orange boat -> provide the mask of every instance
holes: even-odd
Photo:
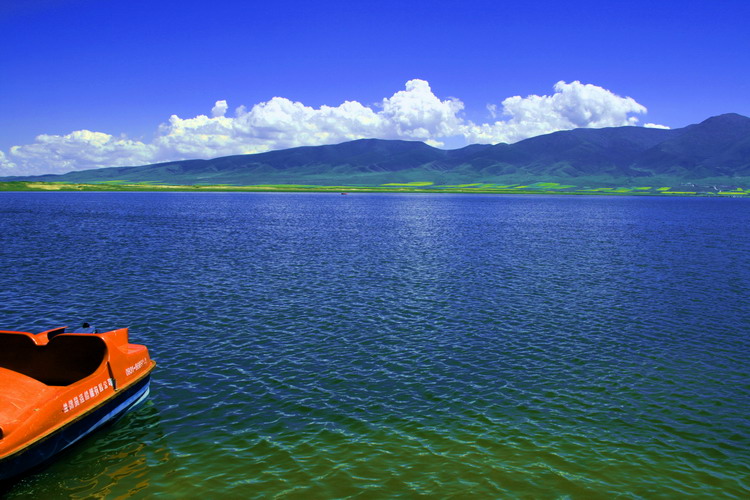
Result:
[[[146,346],[128,343],[128,328],[99,333],[66,332],[66,326],[35,334],[17,331],[0,331],[0,480],[5,480],[18,475],[47,460],[103,425],[116,419],[143,402],[148,397],[150,375],[156,363],[151,360]]]

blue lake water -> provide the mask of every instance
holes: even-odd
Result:
[[[377,498],[402,496],[627,498],[750,497],[750,199],[462,195],[205,193],[0,193],[0,328],[35,331],[89,320],[100,328],[131,327],[131,341],[148,345],[156,362],[150,403],[64,453],[60,460],[10,486],[8,498],[181,497]]]

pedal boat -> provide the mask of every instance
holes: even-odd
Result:
[[[129,344],[127,328],[100,333],[66,333],[63,327],[35,334],[17,331],[0,331],[0,481],[15,477],[46,461],[103,425],[120,417],[144,401],[149,393],[150,374],[155,365],[144,345]]]

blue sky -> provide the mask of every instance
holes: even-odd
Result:
[[[651,123],[676,128],[728,111],[750,115],[750,1],[695,2],[575,2],[396,2],[388,0],[373,2],[185,2],[169,1],[17,0],[0,4],[1,61],[0,98],[5,117],[0,126],[0,174],[56,172],[93,167],[260,151],[298,145],[337,142],[368,135],[425,141],[441,147],[456,147],[473,142],[508,142],[563,128]],[[345,101],[355,102],[361,107],[338,108]]]

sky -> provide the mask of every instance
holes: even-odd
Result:
[[[514,142],[541,134],[573,128],[633,125],[679,128],[728,111],[750,116],[750,1],[737,1],[481,1],[272,1],[10,0],[0,3],[0,134],[0,175],[26,175],[258,152],[307,145],[332,144],[360,138],[419,140],[440,148],[455,148],[474,143]]]

